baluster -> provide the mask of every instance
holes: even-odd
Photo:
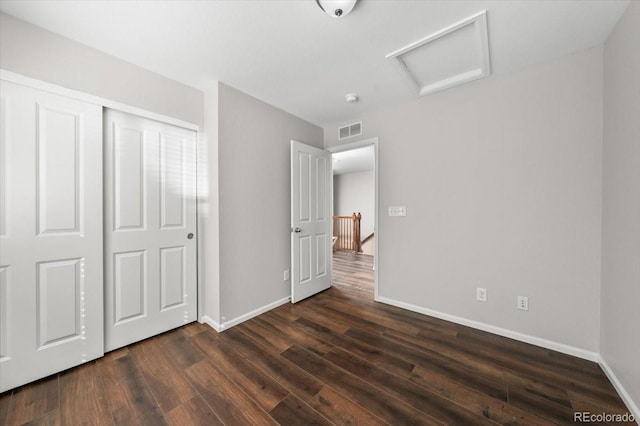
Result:
[[[356,235],[355,239],[356,245],[356,253],[362,253],[361,241],[361,222],[362,216],[360,212],[358,212],[357,219]]]

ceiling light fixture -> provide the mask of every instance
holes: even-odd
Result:
[[[346,103],[356,103],[359,99],[357,95],[353,93],[350,93],[345,96]]]
[[[316,2],[321,9],[330,16],[334,18],[340,18],[346,16],[354,7],[357,1],[358,0],[316,0]]]

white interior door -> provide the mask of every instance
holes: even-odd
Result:
[[[102,356],[103,352],[102,160],[102,107],[3,81],[0,86],[0,392]]]
[[[295,303],[330,287],[332,278],[331,271],[332,252],[331,235],[332,222],[331,217],[331,155],[327,152],[292,140],[291,147],[291,237],[292,256],[291,301]]]
[[[195,320],[197,312],[196,255],[196,135],[193,131],[112,110],[106,110],[105,121],[105,350],[109,351],[163,332]]]

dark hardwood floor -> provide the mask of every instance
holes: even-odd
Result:
[[[573,424],[573,412],[624,413],[626,408],[597,364],[476,330],[373,302],[372,257],[338,252],[334,257],[335,286],[296,305],[287,304],[219,334],[207,326],[194,323],[108,354],[98,360],[0,395],[0,424],[93,425],[175,424],[180,425],[312,425],[341,424],[364,425],[444,424],[461,425],[490,424],[528,425]]]

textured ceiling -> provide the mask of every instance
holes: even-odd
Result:
[[[410,101],[416,97],[415,93],[404,81],[385,55],[484,9],[488,11],[489,40],[492,74],[503,74],[603,43],[630,2],[608,0],[572,1],[385,1],[361,0],[349,15],[341,19],[333,19],[323,13],[313,1],[47,1],[0,1],[2,11],[170,78],[200,89],[207,88],[213,80],[218,80],[319,125],[350,119],[370,110]],[[343,96],[351,92],[359,94],[360,102],[347,105]]]

